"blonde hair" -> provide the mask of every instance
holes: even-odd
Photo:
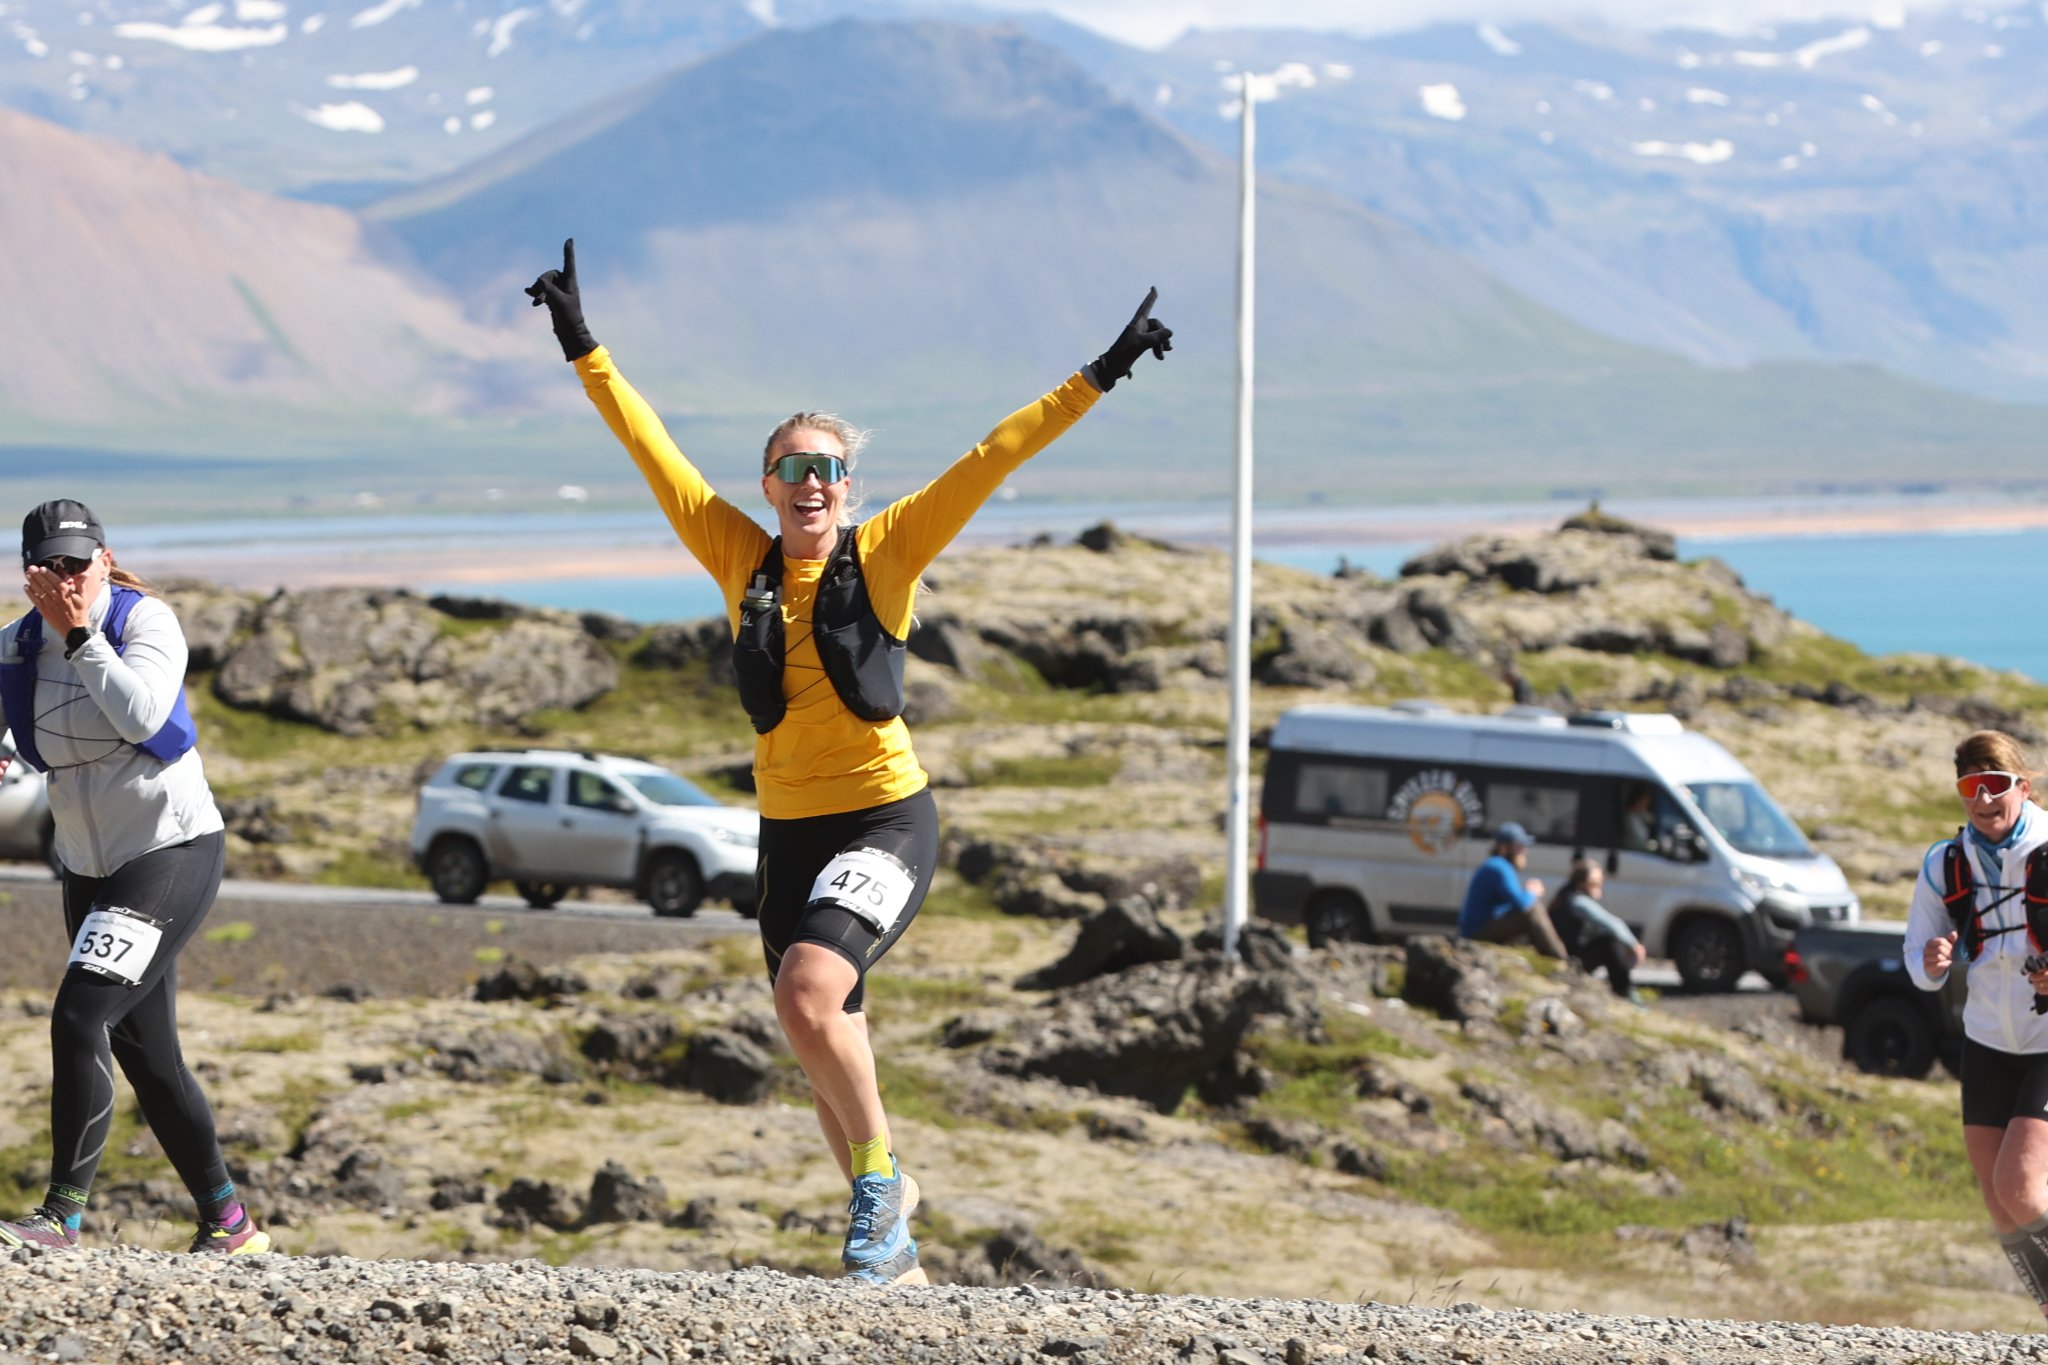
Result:
[[[775,447],[785,436],[800,430],[811,430],[831,435],[841,444],[849,478],[856,469],[859,456],[869,441],[871,432],[854,426],[832,412],[800,411],[782,420],[769,434],[763,446],[763,476],[772,473]],[[844,526],[852,524],[864,501],[857,490],[851,489],[838,517],[838,524]]]
[[[2033,768],[2030,756],[2017,739],[2002,731],[1985,728],[1966,736],[1956,747],[1954,757],[1956,775],[1960,777],[1970,772],[1988,770],[2014,773],[2031,781],[2038,775]]]

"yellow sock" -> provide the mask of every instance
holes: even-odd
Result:
[[[896,1176],[896,1168],[889,1150],[887,1131],[865,1142],[848,1142],[852,1160],[852,1174],[855,1178],[872,1174],[892,1179]]]

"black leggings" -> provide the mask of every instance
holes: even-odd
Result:
[[[1613,936],[1604,935],[1596,939],[1582,943],[1572,950],[1572,957],[1589,973],[1601,966],[1607,966],[1610,989],[1618,997],[1627,997],[1632,989],[1632,972],[1636,962],[1634,947]]]
[[[764,819],[760,822],[758,923],[771,982],[786,951],[798,942],[819,944],[843,956],[860,974],[843,1007],[848,1014],[863,1010],[866,970],[898,941],[921,906],[931,884],[938,855],[939,834],[936,805],[928,790],[869,810],[791,820]],[[915,886],[903,910],[887,933],[879,933],[866,921],[831,901],[812,901],[811,891],[820,873],[839,853],[865,847],[884,851],[907,868]]]
[[[134,985],[72,965],[65,974],[53,1007],[52,1184],[77,1190],[80,1203],[89,1191],[109,1135],[115,1102],[112,1063],[117,1061],[134,1090],[141,1112],[194,1199],[203,1207],[229,1181],[209,1105],[183,1060],[177,1038],[175,959],[210,909],[223,874],[225,842],[221,831],[139,856],[103,879],[63,873],[65,924],[74,943],[86,914],[96,908],[121,907],[159,922],[163,937],[153,958]]]

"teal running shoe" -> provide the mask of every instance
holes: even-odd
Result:
[[[897,1259],[907,1245],[914,1265],[916,1252],[907,1227],[907,1219],[917,1206],[921,1195],[916,1182],[898,1167],[893,1179],[871,1174],[855,1178],[848,1208],[849,1226],[841,1260],[849,1272],[856,1273]]]
[[[894,1253],[881,1260],[849,1268],[847,1279],[858,1283],[877,1286],[898,1285],[929,1285],[928,1275],[920,1266],[917,1243],[909,1235],[905,1224],[899,1221],[897,1226],[903,1233],[900,1245]]]

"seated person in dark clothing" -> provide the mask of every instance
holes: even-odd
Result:
[[[1459,937],[1495,943],[1530,942],[1542,955],[1560,959],[1566,958],[1566,949],[1552,925],[1542,901],[1544,886],[1540,879],[1521,877],[1533,839],[1519,823],[1507,821],[1498,828],[1491,855],[1479,866],[1468,885],[1459,918]]]
[[[1632,985],[1632,971],[1645,960],[1646,951],[1632,931],[1599,902],[1604,888],[1604,871],[1596,861],[1583,858],[1574,861],[1567,880],[1550,904],[1550,919],[1573,959],[1589,973],[1606,966],[1610,987],[1615,996],[1642,1003]]]

